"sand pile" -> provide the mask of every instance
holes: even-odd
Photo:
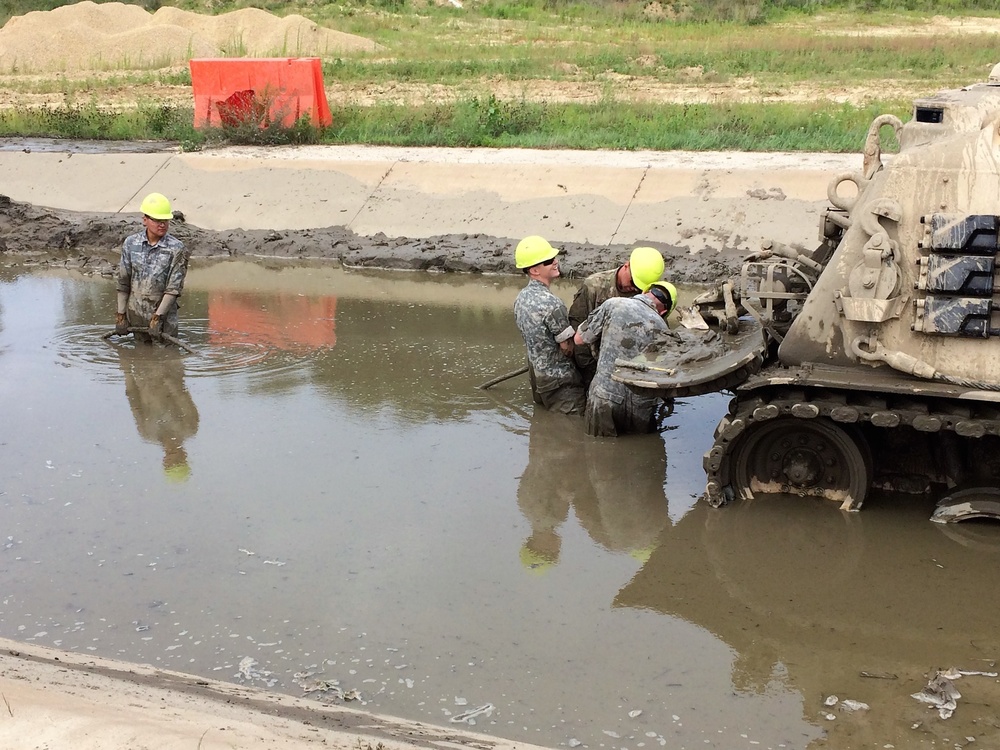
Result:
[[[216,16],[208,16],[162,6],[154,15],[138,6],[114,2],[99,4],[85,0],[49,11],[36,11],[13,17],[0,30],[0,74],[57,72],[61,71],[154,69],[184,65],[193,57],[260,57],[331,56],[353,51],[375,51],[379,46],[370,40],[322,27],[300,15],[280,17],[259,9],[243,9]]]

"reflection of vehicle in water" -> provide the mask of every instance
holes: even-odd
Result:
[[[662,438],[658,435],[631,436],[614,440],[596,440],[584,434],[578,420],[537,408],[531,419],[529,442],[529,459],[518,488],[518,506],[532,528],[521,549],[521,562],[529,571],[542,572],[558,563],[561,550],[559,527],[568,519],[570,507],[574,509],[580,523],[594,541],[610,551],[627,553],[643,561],[648,557],[660,532],[669,522],[667,503],[664,493],[666,459]]]
[[[615,597],[615,606],[651,609],[692,622],[717,636],[735,650],[732,678],[736,690],[762,693],[777,679],[802,695],[804,717],[835,733],[848,729],[825,721],[823,699],[832,694],[868,703],[872,709],[856,723],[840,712],[836,724],[849,723],[855,737],[823,747],[923,747],[928,739],[975,736],[981,746],[1000,746],[1000,731],[993,720],[992,700],[1000,697],[1000,683],[990,677],[970,678],[957,686],[966,696],[948,723],[909,696],[920,690],[937,667],[995,671],[996,621],[991,603],[1000,590],[994,571],[1000,551],[1000,535],[995,527],[982,528],[983,536],[960,545],[947,535],[957,529],[927,524],[917,508],[873,508],[863,514],[817,514],[798,498],[776,498],[767,504],[739,504],[720,513],[700,503],[662,535],[647,564]]]
[[[174,348],[120,346],[115,348],[125,379],[126,393],[140,437],[144,440],[161,446],[163,450],[163,469],[167,478],[173,481],[185,481],[190,474],[190,466],[184,443],[197,433],[199,422],[198,411],[184,383],[184,354]]]
[[[943,499],[935,518],[945,520],[981,515],[1000,516],[997,485],[1000,474],[1000,307],[994,282],[1000,239],[1000,69],[998,65],[989,81],[915,101],[912,119],[905,125],[894,116],[878,116],[870,126],[861,170],[834,176],[827,191],[832,206],[822,214],[820,246],[811,253],[774,244],[747,259],[740,276],[696,301],[709,329],[698,332],[679,330],[657,349],[616,369],[616,377],[635,387],[656,389],[665,397],[730,388],[742,382],[705,459],[708,502],[718,506],[733,498],[788,493],[833,499],[846,509],[859,508],[872,484],[904,491],[925,491],[934,484],[961,488]],[[884,165],[879,143],[886,126],[898,137],[900,152]]]

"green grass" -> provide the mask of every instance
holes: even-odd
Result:
[[[568,104],[548,105],[474,98],[451,105],[429,105],[414,109],[388,105],[337,109],[334,113],[334,126],[322,137],[325,143],[364,143],[405,146],[504,147],[641,150],[679,150],[818,151],[851,152],[859,150],[872,119],[879,113],[907,114],[910,105],[876,104],[862,108],[843,105],[833,109],[792,105],[637,105],[623,108],[614,102],[585,105]]]
[[[94,101],[48,109],[16,108],[0,111],[0,136],[32,136],[127,139],[161,139],[181,142],[191,149],[212,141],[245,144],[317,143],[413,146],[502,147],[641,150],[715,150],[855,152],[861,149],[870,121],[879,114],[908,115],[909,103],[875,103],[864,107],[779,104],[769,105],[637,105],[625,108],[612,101],[589,105],[567,104],[548,105],[528,102],[502,102],[493,97],[471,98],[452,103],[408,107],[384,103],[373,107],[346,106],[332,108],[334,126],[320,130],[301,123],[290,129],[245,127],[205,133],[192,129],[193,110],[149,103],[132,110],[113,112],[100,109]]]

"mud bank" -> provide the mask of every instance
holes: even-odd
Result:
[[[463,731],[371,714],[344,706],[303,699],[158,668],[56,650],[0,639],[0,691],[4,700],[0,710],[0,745],[7,750],[38,748],[86,750],[157,748],[286,748],[327,747],[342,750],[427,750],[471,747],[480,750],[535,750],[534,746]]]
[[[293,230],[210,230],[182,220],[174,220],[170,230],[191,250],[193,258],[268,258],[335,261],[343,266],[418,271],[502,274],[518,274],[513,264],[513,250],[519,238],[506,238],[477,234],[450,234],[421,238],[391,237],[381,233],[370,236],[360,235],[343,226]],[[56,210],[18,202],[0,194],[0,253],[10,265],[38,264],[66,266],[99,273],[109,272],[116,261],[123,238],[139,229],[140,215]],[[653,243],[664,254],[671,279],[683,283],[708,283],[727,276],[738,270],[743,251],[735,249],[696,255],[682,248]],[[561,243],[563,276],[577,279],[626,260],[632,246],[621,244],[607,246],[585,243]]]

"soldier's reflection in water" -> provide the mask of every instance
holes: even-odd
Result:
[[[643,563],[650,556],[663,529],[669,524],[668,501],[664,491],[667,460],[663,438],[658,434],[628,436],[606,440],[589,438],[584,441],[584,453],[577,458],[576,464],[588,473],[592,492],[578,494],[574,502],[575,510],[580,522],[594,541],[610,551],[628,553]]]
[[[531,532],[521,548],[520,559],[523,566],[531,572],[542,573],[558,563],[561,549],[559,527],[567,519],[570,507],[578,493],[590,491],[588,474],[581,466],[583,443],[586,438],[579,419],[541,409],[535,409],[530,423],[528,463],[521,477],[518,490],[518,506],[531,526]]]
[[[558,563],[561,549],[560,527],[566,520],[572,507],[584,528],[595,542],[611,551],[630,554],[641,561],[648,558],[660,533],[669,523],[667,502],[664,492],[666,459],[663,441],[659,435],[632,436],[615,440],[595,440],[584,433],[578,420],[537,408],[531,418],[528,464],[521,478],[518,491],[518,506],[532,528],[520,551],[521,565],[533,572],[543,572]]]
[[[163,450],[162,462],[164,474],[169,481],[180,482],[187,480],[191,472],[188,456],[183,443],[196,434],[199,423],[198,411],[184,383],[184,353],[172,347],[165,348],[140,346],[134,347],[116,347],[124,377],[126,393],[140,437],[146,441],[161,446]]]

